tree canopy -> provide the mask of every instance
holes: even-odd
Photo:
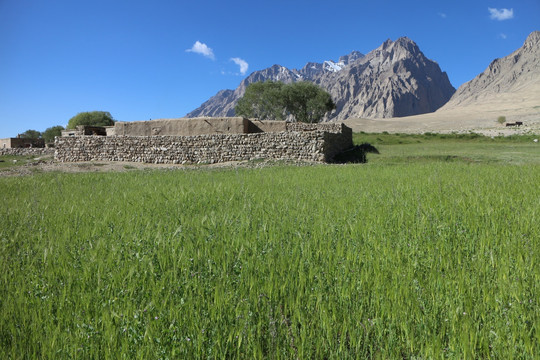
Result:
[[[101,111],[92,111],[90,112],[83,112],[79,113],[70,119],[67,126],[67,129],[75,129],[77,125],[100,126],[109,126],[114,125],[115,121],[112,116],[109,112]]]
[[[329,93],[312,83],[303,81],[290,84],[284,88],[284,92],[285,106],[288,112],[291,113],[298,122],[302,122],[313,123],[321,121],[325,114],[330,111],[335,109],[336,107]]]
[[[61,133],[64,128],[63,126],[58,125],[56,126],[50,127],[45,130],[42,134],[43,140],[47,143],[53,142],[55,138],[55,136],[61,136]]]
[[[42,133],[36,130],[30,129],[28,130],[27,130],[21,134],[20,135],[21,138],[37,139],[41,137]]]
[[[285,116],[285,108],[283,94],[284,83],[271,81],[264,82],[256,82],[251,84],[247,87],[244,95],[238,102],[235,108],[235,112],[237,115],[264,120],[272,119],[277,120],[283,120]]]
[[[321,121],[325,114],[331,110],[335,109],[335,105],[330,96],[326,91],[314,84],[309,82],[299,82],[288,84],[280,82],[267,81],[265,82],[258,82],[250,84],[246,89],[245,95],[239,100],[235,110],[236,114],[241,116],[257,118],[263,120],[271,119],[282,120],[291,114],[296,121],[307,122],[312,123]]]

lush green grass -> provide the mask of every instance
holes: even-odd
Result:
[[[44,161],[48,161],[53,159],[53,155],[0,155],[0,176],[2,171],[10,170],[10,169],[21,166],[30,164],[40,160]]]
[[[35,156],[27,156],[7,155],[0,155],[0,171],[11,167],[24,165],[28,163],[33,161],[33,159],[37,157]]]
[[[363,141],[375,144],[383,144],[387,145],[396,144],[426,143],[435,142],[439,142],[443,140],[448,143],[452,142],[465,143],[495,143],[499,144],[504,143],[508,144],[515,143],[531,143],[534,139],[538,139],[540,135],[528,134],[530,135],[522,135],[500,136],[491,137],[472,132],[459,134],[455,133],[443,134],[426,132],[428,133],[421,134],[387,133],[389,132],[377,133],[369,133],[361,132],[353,134],[353,139],[357,144]]]
[[[488,161],[395,160],[384,152],[398,154],[404,146],[416,147],[423,144],[377,145],[382,155],[371,154],[368,165],[279,166],[255,169],[164,171],[135,171],[126,173],[38,174],[33,176],[0,178],[0,358],[385,358],[535,358],[540,352],[540,186],[540,166],[534,162],[518,165],[502,160]]]
[[[524,135],[492,138],[473,133],[469,134],[425,134],[421,135],[415,134],[375,134],[355,133],[353,138],[356,145],[366,142],[375,146],[380,151],[379,155],[368,154],[367,158],[368,162],[373,164],[390,163],[431,162],[435,161],[452,162],[481,163],[540,164],[540,143],[532,141],[539,138],[539,135]]]

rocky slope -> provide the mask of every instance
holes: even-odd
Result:
[[[287,68],[277,64],[263,70],[253,72],[245,79],[240,84],[235,90],[222,90],[204,103],[198,108],[186,115],[186,117],[213,116],[235,116],[234,108],[238,100],[243,96],[248,85],[255,82],[263,82],[269,80],[287,83],[298,81],[314,81],[326,73],[334,73],[341,70],[350,63],[364,56],[364,55],[354,50],[352,53],[341,57],[337,63],[331,60],[320,63],[316,63],[312,62],[308,63],[300,70]]]
[[[525,133],[531,133],[540,134],[540,31],[535,31],[528,36],[522,47],[503,58],[494,60],[483,72],[459,88],[449,102],[435,112],[395,119],[370,119],[350,118],[344,122],[355,131],[378,132],[384,131],[421,133],[426,132],[477,132],[492,136]],[[499,116],[504,116],[509,123],[520,121],[524,125],[517,127],[508,127],[498,122]]]
[[[446,74],[440,70],[438,64],[426,58],[415,43],[407,38],[401,38],[393,42],[388,40],[380,46],[338,73],[323,75],[317,83],[327,90],[336,102],[337,110],[334,116],[335,120],[343,120],[351,117],[372,118],[378,118],[399,117],[433,112],[446,103],[455,91]]]
[[[336,102],[337,108],[330,116],[329,120],[341,120],[351,117],[365,117],[369,118],[396,117],[433,112],[447,102],[455,91],[448,79],[446,73],[442,72],[436,63],[426,58],[415,43],[406,37],[394,41],[388,40],[365,56],[356,51],[341,57],[338,62],[328,61],[321,63],[308,63],[300,70],[295,69],[291,70],[279,65],[255,72],[242,81],[236,90],[223,90],[204,103],[197,109],[189,113],[186,117],[209,116],[233,116],[236,103],[243,95],[247,86],[253,82],[270,80],[288,83],[302,80],[316,83],[328,91]]]
[[[534,31],[527,38],[523,46],[504,58],[494,60],[485,71],[470,81],[462,85],[447,104],[440,111],[444,111],[460,107],[468,107],[480,104],[492,103],[502,105],[502,102],[509,102],[501,107],[501,111],[509,106],[516,105],[516,100],[522,102],[530,98],[537,98],[537,105],[540,105],[540,31]],[[519,100],[516,98],[518,94],[522,94]]]

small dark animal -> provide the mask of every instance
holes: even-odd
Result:
[[[510,127],[517,126],[517,123],[506,123],[506,127]]]
[[[522,126],[523,124],[524,123],[520,121],[516,121],[515,124],[518,126]]]
[[[342,164],[349,163],[366,163],[367,159],[366,157],[366,153],[372,153],[379,154],[379,151],[372,145],[368,143],[362,143],[364,144],[353,146],[353,147],[338,154],[334,157],[333,162]]]
[[[361,143],[363,144],[359,145],[359,148],[366,153],[372,153],[379,154],[379,151],[372,145],[368,143]]]

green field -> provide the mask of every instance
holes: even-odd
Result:
[[[499,139],[371,134],[355,134],[355,142],[372,142],[382,154],[368,154],[368,164],[297,166],[278,165],[256,169],[240,168],[69,174],[49,173],[0,178],[0,358],[90,359],[95,358],[155,359],[178,358],[420,359],[537,358],[540,348],[540,145],[527,138]]]

